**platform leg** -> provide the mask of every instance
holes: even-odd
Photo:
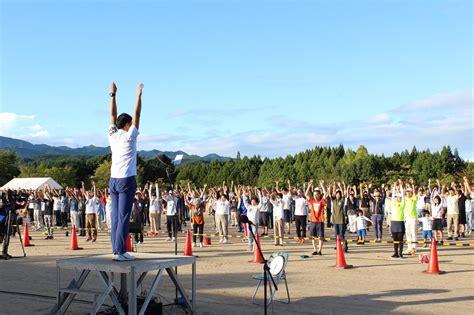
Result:
[[[192,265],[192,302],[191,300],[192,306],[192,312],[195,313],[196,302],[196,264],[195,261]]]
[[[119,312],[119,315],[125,315],[125,311],[123,309],[122,305],[119,300],[119,295],[117,291],[113,285],[113,279],[109,278],[109,277],[106,272],[101,271],[100,273],[99,271],[100,278],[106,286],[112,283],[112,287],[110,292],[109,295],[113,303],[116,307],[118,312]]]
[[[128,315],[136,315],[137,313],[137,307],[136,282],[135,278],[136,276],[134,267],[131,267],[130,271],[128,275]]]
[[[183,286],[182,286],[172,268],[166,268],[166,270],[177,289],[179,291],[183,298],[185,302],[187,309],[190,310],[191,314],[193,311],[192,306],[186,293]]]
[[[160,269],[162,270],[159,270],[154,280],[150,289],[142,306],[140,310],[139,315],[144,315],[150,301],[160,281],[163,274],[164,269]]]

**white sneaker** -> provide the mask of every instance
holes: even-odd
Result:
[[[219,243],[223,243],[223,239],[221,238],[219,241]]]
[[[112,259],[115,260],[116,260],[120,257],[117,256],[121,256],[117,254],[113,254],[113,255]]]
[[[175,241],[175,237],[174,238],[173,236],[172,241]]]
[[[120,256],[122,256],[127,260],[131,261],[136,259],[136,257],[131,255],[127,253],[125,253]]]
[[[203,246],[204,245],[200,242],[199,241],[198,245],[201,249]]]
[[[227,238],[224,238],[222,242],[222,243],[227,244],[228,243]]]
[[[168,241],[171,241],[171,239],[172,238],[168,237],[167,236],[166,241],[170,242]]]
[[[121,255],[115,254],[113,256],[113,260],[116,261],[122,262],[127,261],[131,261],[135,260],[135,257],[127,254],[128,253],[126,253]]]
[[[195,246],[196,248],[196,243],[194,241],[192,244],[193,249]]]

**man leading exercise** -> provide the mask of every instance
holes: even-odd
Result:
[[[117,88],[114,81],[112,82],[110,96],[111,97],[110,110],[111,118],[108,137],[111,149],[112,155],[111,177],[109,182],[110,194],[112,207],[111,237],[113,252],[113,260],[120,261],[128,261],[136,259],[126,252],[126,242],[129,226],[129,220],[136,188],[136,173],[137,152],[136,148],[141,109],[141,99],[143,84],[139,84],[137,90],[137,99],[134,111],[134,118],[124,112],[117,117],[116,94]]]

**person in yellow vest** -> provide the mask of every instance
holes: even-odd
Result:
[[[415,188],[414,181],[410,178],[410,184],[406,190],[405,202],[404,207],[405,226],[406,232],[406,237],[408,245],[405,254],[407,255],[413,252],[416,252],[417,240],[418,214],[416,205],[418,197],[414,195]]]
[[[390,219],[391,223],[390,225],[392,236],[394,243],[394,253],[391,257],[394,259],[399,259],[403,258],[403,240],[405,232],[404,216],[405,200],[403,193],[403,187],[400,182],[400,186],[394,183],[392,194],[391,216]]]

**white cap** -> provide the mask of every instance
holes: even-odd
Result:
[[[407,188],[406,191],[409,192],[413,192],[412,188]]]

